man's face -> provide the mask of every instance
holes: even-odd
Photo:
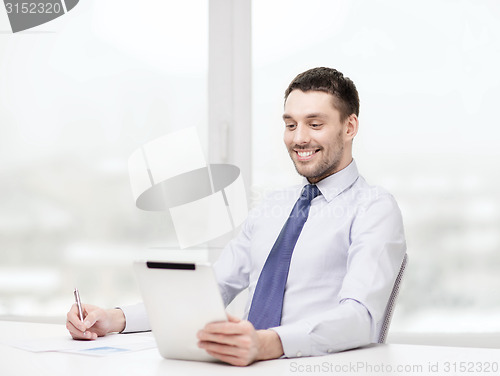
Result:
[[[293,90],[289,95],[285,103],[285,108],[283,117],[285,124],[284,141],[297,172],[308,179],[310,183],[315,183],[347,166],[351,162],[350,150],[346,153],[346,142],[353,138],[345,137],[346,124],[348,120],[341,124],[339,111],[333,107],[333,95],[324,92]]]

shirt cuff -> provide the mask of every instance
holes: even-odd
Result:
[[[138,304],[121,307],[117,307],[124,313],[125,319],[125,329],[120,333],[125,333],[142,332],[151,330],[148,318],[145,307],[143,303],[138,303]]]
[[[312,346],[310,338],[311,326],[306,322],[292,324],[276,327],[270,329],[276,332],[280,338],[283,348],[284,356],[288,358],[293,358],[297,357],[308,356],[312,354]]]

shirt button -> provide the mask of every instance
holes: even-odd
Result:
[[[299,351],[300,352],[297,352],[296,356],[299,357],[303,356],[301,355],[303,354]]]
[[[333,349],[328,349],[327,352],[329,353],[333,353]]]

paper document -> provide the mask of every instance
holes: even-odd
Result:
[[[10,341],[6,344],[25,350],[35,352],[64,352],[96,356],[103,356],[147,349],[157,347],[152,333],[137,333],[135,334],[110,334],[92,341],[82,340],[74,340],[69,337],[56,337],[28,340],[20,340]]]

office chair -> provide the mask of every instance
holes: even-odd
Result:
[[[408,256],[409,255],[405,254],[401,266],[400,270],[394,284],[394,286],[387,305],[383,322],[381,328],[377,343],[385,343],[386,339],[389,329],[396,301],[399,293],[400,285],[404,275],[408,260]]]

